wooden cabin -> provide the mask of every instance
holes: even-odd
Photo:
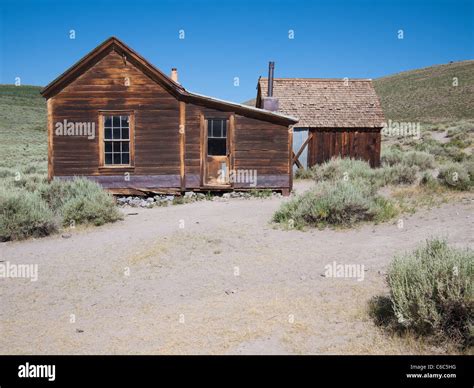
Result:
[[[112,192],[125,194],[149,192],[180,192],[188,190],[274,189],[287,194],[292,190],[292,169],[291,165],[292,137],[291,127],[298,121],[291,116],[209,97],[188,91],[178,82],[176,69],[170,78],[114,36],[100,45],[43,89],[41,93],[47,99],[48,119],[48,179],[69,179],[80,176],[96,181]]]
[[[298,123],[293,129],[293,161],[295,167],[302,168],[310,167],[324,162],[334,157],[348,157],[368,161],[372,167],[380,166],[381,132],[385,121],[382,109],[371,80],[363,79],[273,78],[273,63],[270,63],[269,78],[259,78],[257,89],[256,107],[268,109],[280,113],[298,118]]]

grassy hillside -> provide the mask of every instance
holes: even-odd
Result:
[[[413,121],[425,123],[437,123],[452,122],[474,118],[474,60],[470,60],[442,65],[433,66],[421,69],[413,70],[374,80],[374,86],[381,101],[384,112],[387,118],[397,121]],[[458,86],[452,86],[456,77],[458,81]]]
[[[9,169],[13,172],[33,171],[42,173],[46,173],[47,163],[47,124],[46,103],[39,93],[41,87],[29,86],[0,85],[0,134],[1,138],[0,145],[0,174],[6,174],[4,170]]]

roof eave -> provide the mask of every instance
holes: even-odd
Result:
[[[211,105],[221,109],[231,110],[245,116],[255,116],[259,119],[272,122],[283,123],[287,125],[293,125],[297,123],[299,119],[295,117],[289,116],[259,108],[249,106],[204,95],[188,91],[186,91],[185,98],[186,102],[200,102],[208,106]]]

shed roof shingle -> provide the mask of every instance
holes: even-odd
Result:
[[[382,127],[385,120],[382,109],[371,80],[366,79],[348,80],[339,79],[295,78],[274,78],[273,96],[279,98],[279,113],[299,118],[298,127],[353,128],[373,128]],[[268,78],[259,78],[259,91],[262,98],[267,95]]]

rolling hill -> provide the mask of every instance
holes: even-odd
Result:
[[[461,120],[474,118],[474,60],[465,61],[435,66],[404,72],[374,80],[374,85],[383,107],[386,117],[398,121],[417,121],[429,123],[451,122]]]
[[[46,171],[47,163],[47,121],[46,102],[40,94],[41,87],[35,86],[28,86],[0,85],[0,135],[2,140],[0,142],[0,175],[5,174],[1,169],[6,168],[19,170],[28,168],[29,170]]]

